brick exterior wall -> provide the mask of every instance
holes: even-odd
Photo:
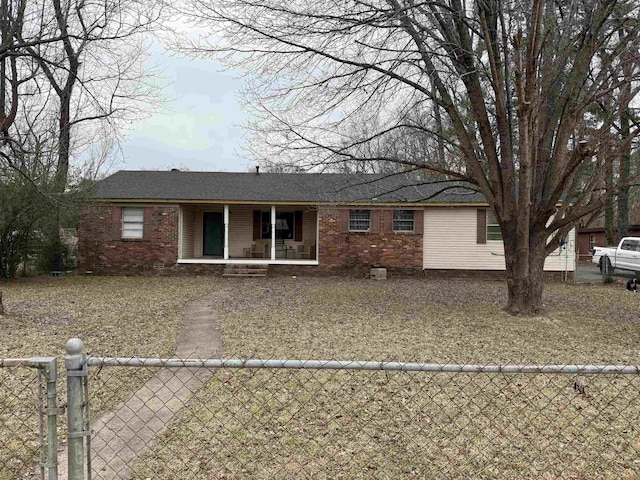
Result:
[[[346,270],[365,275],[372,266],[385,267],[395,273],[410,273],[423,272],[423,210],[415,210],[414,219],[414,232],[397,232],[392,230],[393,209],[371,209],[370,221],[371,227],[369,232],[348,232],[349,208],[336,208],[320,207],[319,212],[319,257],[321,270],[335,271]]]
[[[91,204],[82,211],[78,224],[78,270],[80,274],[91,271],[97,274],[116,275],[129,275],[156,274],[174,266],[178,257],[178,233],[179,211],[178,206],[144,206],[144,240],[122,240],[120,231],[122,206],[110,204]]]
[[[178,252],[179,210],[177,206],[144,206],[145,239],[139,240],[123,240],[120,234],[122,205],[94,203],[84,209],[78,223],[78,271],[82,274],[88,271],[103,275],[188,274],[220,274],[225,265],[191,264],[177,264]],[[415,232],[393,232],[392,227],[393,209],[371,209],[371,228],[369,232],[348,232],[349,209],[321,207],[319,211],[319,266],[274,265],[269,268],[273,274],[329,275],[334,274],[366,276],[372,266],[386,267],[390,273],[397,275],[422,273],[423,257],[423,210],[416,210],[414,218]]]

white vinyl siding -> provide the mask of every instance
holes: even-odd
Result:
[[[483,244],[477,244],[477,209],[469,207],[434,207],[424,209],[424,244],[423,263],[425,269],[495,270],[505,270],[504,250],[502,242],[494,241]],[[569,233],[569,241],[565,247],[558,249],[548,256],[545,263],[545,271],[575,271],[575,229]]]
[[[253,211],[256,207],[248,206],[239,206],[231,205],[229,208],[229,258],[236,258],[243,257],[245,248],[250,248],[253,242]]]
[[[142,239],[144,235],[144,212],[143,208],[137,207],[122,207],[122,238],[127,239]]]

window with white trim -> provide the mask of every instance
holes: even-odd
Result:
[[[144,230],[144,212],[143,208],[133,207],[122,207],[122,238],[127,239],[142,239]]]
[[[349,213],[349,231],[360,232],[366,232],[370,231],[371,219],[370,210],[351,210]]]
[[[393,231],[405,231],[410,232],[414,231],[415,222],[414,217],[414,210],[393,210]]]
[[[590,234],[589,237],[589,250],[593,251],[596,244],[596,235],[594,234]]]
[[[502,241],[502,235],[500,227],[497,218],[493,212],[487,209],[487,218],[486,222],[487,236],[487,241]]]

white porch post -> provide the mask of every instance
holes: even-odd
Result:
[[[320,208],[316,208],[316,231],[315,250],[314,254],[315,256],[315,260],[319,260],[319,249],[320,231],[319,233],[320,227],[320,212],[321,212]]]
[[[229,205],[225,203],[224,208],[224,259],[227,260],[229,259]]]
[[[270,251],[271,256],[271,260],[276,260],[276,246],[275,242],[276,234],[276,206],[271,204],[271,253]]]
[[[178,258],[179,260],[183,258],[183,225],[184,219],[183,206],[179,204],[178,211]]]

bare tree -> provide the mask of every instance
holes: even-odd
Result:
[[[141,2],[136,1],[108,0],[92,1],[50,0],[50,5],[46,1],[43,6],[56,21],[51,28],[61,40],[55,43],[41,43],[27,50],[37,62],[58,99],[58,136],[57,140],[58,158],[55,182],[58,191],[62,193],[67,185],[70,157],[72,150],[72,128],[81,123],[102,122],[102,129],[109,127],[126,113],[130,113],[139,107],[138,102],[150,102],[152,93],[147,84],[148,77],[142,68],[145,52],[142,35],[150,31],[158,22],[161,10],[159,1]]]
[[[610,159],[595,155],[611,128],[607,121],[595,120],[589,110],[609,91],[635,79],[618,75],[625,44],[634,48],[638,41],[638,3],[628,0],[491,0],[426,2],[411,0],[334,1],[231,0],[224,2],[191,0],[187,16],[212,32],[211,42],[193,45],[191,51],[219,55],[231,65],[251,72],[250,103],[261,114],[255,138],[263,144],[263,151],[313,166],[359,160],[356,145],[383,135],[416,133],[445,141],[458,160],[448,165],[435,156],[416,160],[397,152],[389,160],[468,182],[483,193],[500,224],[505,250],[509,313],[534,314],[542,310],[543,266],[547,256],[578,220],[602,209],[605,197],[604,168]],[[355,143],[347,134],[354,126],[374,120],[378,131]],[[420,112],[419,117],[441,115],[440,123],[424,124],[412,121],[408,112]],[[625,19],[615,14],[624,5]],[[637,129],[630,129],[629,138],[637,135]],[[446,125],[452,135],[441,135]],[[613,145],[614,158],[620,145]],[[606,47],[607,56],[598,55]]]
[[[0,130],[2,134],[0,146],[0,197],[5,215],[0,215],[0,275],[11,277],[20,258],[29,258],[22,251],[30,248],[34,230],[48,233],[47,248],[39,248],[45,266],[49,261],[43,253],[60,246],[59,230],[61,219],[74,216],[79,201],[91,188],[93,182],[83,180],[96,178],[104,165],[108,163],[126,125],[144,115],[157,105],[158,89],[144,63],[147,53],[148,33],[157,26],[162,10],[160,2],[148,2],[112,0],[0,0]]]
[[[598,154],[604,157],[612,157],[605,165],[606,188],[611,194],[605,200],[604,213],[605,237],[608,245],[617,244],[621,238],[628,235],[630,190],[638,170],[633,152],[637,149],[637,140],[632,134],[632,125],[639,126],[638,116],[634,114],[633,104],[640,90],[640,85],[635,81],[640,70],[640,52],[638,52],[637,45],[621,43],[627,40],[625,31],[636,27],[636,19],[629,17],[628,4],[622,3],[616,7],[614,17],[617,21],[618,27],[617,35],[612,35],[612,40],[618,38],[618,45],[613,41],[603,45],[602,51],[603,65],[609,65],[611,70],[612,88],[601,96],[594,111],[596,117],[604,119],[604,123],[610,125],[610,143],[617,146],[616,150],[612,150],[611,146],[603,142],[600,146]],[[611,51],[617,58],[612,62],[609,57]],[[618,53],[617,48],[623,48],[622,54]]]
[[[629,200],[631,169],[632,143],[630,139],[631,123],[632,119],[631,108],[632,102],[637,94],[637,88],[632,88],[633,80],[640,68],[640,55],[637,49],[629,48],[634,46],[626,46],[621,57],[621,76],[619,98],[619,137],[622,144],[619,166],[619,180],[622,186],[618,195],[617,228],[618,240],[628,235],[629,219]],[[618,36],[621,42],[625,40],[625,29],[634,28],[635,20],[627,20],[619,27]]]

